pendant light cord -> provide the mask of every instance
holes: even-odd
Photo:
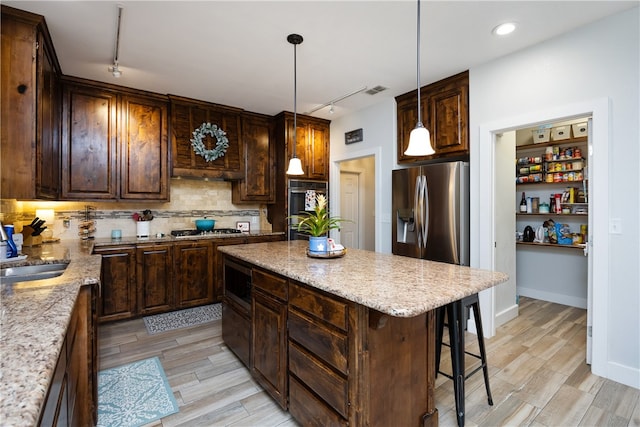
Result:
[[[420,124],[422,123],[421,118],[421,111],[420,94],[421,90],[420,83],[420,0],[417,0],[417,74],[416,72],[417,78],[417,84],[418,116],[418,123]]]
[[[297,49],[297,44],[294,43],[294,121],[293,144],[293,157],[296,158],[297,134],[297,53],[296,55]]]

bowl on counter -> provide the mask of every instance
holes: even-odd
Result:
[[[196,219],[195,222],[197,230],[202,231],[211,231],[214,229],[216,221],[212,219],[208,219],[204,218],[206,219]]]

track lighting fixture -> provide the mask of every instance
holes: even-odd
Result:
[[[123,8],[121,5],[117,5],[118,9],[117,24],[115,44],[114,48],[113,65],[108,67],[108,71],[112,73],[113,77],[118,78],[122,76],[122,72],[119,68],[118,62],[119,54],[120,31]]]

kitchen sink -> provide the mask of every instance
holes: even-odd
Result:
[[[51,264],[31,265],[5,268],[0,270],[0,281],[4,284],[11,284],[17,282],[31,281],[52,278],[62,275],[69,264],[63,263],[55,263]]]

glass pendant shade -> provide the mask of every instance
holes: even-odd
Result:
[[[434,154],[436,152],[432,147],[430,139],[430,132],[425,128],[421,122],[418,122],[415,128],[411,131],[410,135],[409,144],[404,154],[410,156],[425,156]]]
[[[302,168],[301,161],[298,157],[294,157],[290,159],[287,171],[286,172],[287,175],[303,175],[304,173],[303,169]]]

